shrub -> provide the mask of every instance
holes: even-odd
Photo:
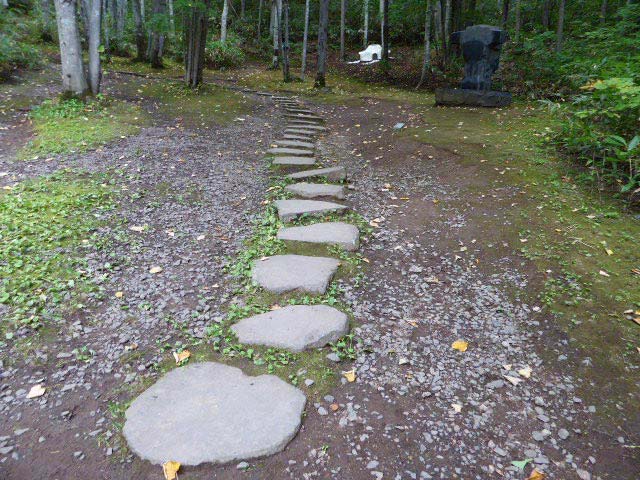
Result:
[[[40,65],[40,54],[36,46],[26,42],[27,37],[29,32],[28,25],[24,22],[12,11],[9,10],[4,12],[0,17],[0,31],[3,33],[0,36],[0,79],[8,77],[11,72],[18,68],[34,68]]]
[[[244,63],[245,55],[242,49],[240,48],[238,40],[230,35],[225,43],[223,43],[218,40],[208,42],[206,47],[205,62],[206,66],[210,68],[223,70],[237,67]]]

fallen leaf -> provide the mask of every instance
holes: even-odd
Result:
[[[179,364],[190,357],[192,353],[188,350],[184,350],[180,352],[173,352],[173,355],[177,365],[178,364]]]
[[[123,294],[124,295],[122,291],[118,291],[115,293],[115,297],[118,298],[123,298]]]
[[[200,235],[195,239],[198,241],[204,240],[205,239],[205,235]]]
[[[459,251],[461,252],[463,252],[467,251],[467,247],[465,246],[462,247],[461,246]]]
[[[149,273],[154,274],[155,274],[159,273],[163,271],[163,268],[159,266],[154,266],[150,268]]]
[[[455,413],[460,413],[462,409],[462,406],[463,405],[454,403],[455,404],[451,404],[451,406],[453,409]]]
[[[610,248],[605,248],[605,252],[610,256],[613,255],[613,250],[609,249]]]
[[[349,370],[351,371],[343,372],[343,376],[346,378],[349,383],[354,382],[356,378],[356,375],[355,370]]]
[[[272,311],[278,310],[282,308],[280,305],[276,304],[275,304],[271,306],[270,309]]]
[[[532,369],[528,366],[518,370],[518,374],[525,378],[530,378],[532,371]]]
[[[528,463],[532,462],[532,460],[531,458],[527,458],[527,459],[515,461],[512,461],[511,464],[516,467],[520,469],[520,470],[524,470],[524,469]]]
[[[339,409],[339,405],[337,403],[333,403],[330,405],[330,409],[335,412],[336,411]]]
[[[461,340],[457,340],[452,343],[452,348],[457,350],[461,352],[465,352],[467,350],[468,346],[468,342]]]
[[[418,326],[418,323],[414,320],[405,319],[405,321],[411,325],[411,326],[416,327]]]
[[[512,369],[512,364],[505,364],[501,366],[506,370],[509,371]]]
[[[135,226],[130,226],[129,229],[135,232],[142,232],[147,228],[144,226],[139,226],[133,225]]]
[[[599,274],[606,277],[610,277],[610,276],[606,271],[602,270],[601,271],[600,269]]]
[[[542,480],[545,478],[545,474],[540,471],[536,469],[534,469],[531,473],[527,480]]]
[[[45,394],[46,390],[47,389],[40,384],[35,384],[37,385],[32,386],[26,397],[27,399],[31,399],[35,398],[40,397]]]
[[[516,386],[523,381],[522,379],[515,377],[507,375],[503,375],[509,382],[515,386]]]
[[[425,279],[427,280],[424,280],[428,283],[432,283],[436,284],[440,283],[439,279],[435,276],[431,276]]]
[[[181,464],[175,461],[167,461],[162,466],[165,480],[177,480],[177,472],[179,471]]]

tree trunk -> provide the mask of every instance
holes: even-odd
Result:
[[[102,17],[103,39],[104,51],[108,61],[110,61],[110,55],[111,49],[110,40],[109,15],[109,0],[102,0]]]
[[[8,0],[0,0],[0,6],[6,8],[8,8]]]
[[[281,30],[281,50],[283,74],[283,81],[287,83],[291,81],[289,59],[289,0],[283,0],[282,9],[283,7],[283,24]]]
[[[606,23],[607,12],[608,8],[608,0],[602,0],[601,4],[600,19],[600,24],[603,25]]]
[[[164,33],[161,28],[161,18],[166,12],[166,0],[153,0],[152,9],[152,21],[153,23],[151,35],[150,51],[149,56],[152,69],[153,68],[163,68],[162,55],[164,40]]]
[[[521,16],[521,0],[514,0],[515,6],[514,4],[515,10],[515,43],[519,43],[520,39],[521,25],[522,21]]]
[[[136,52],[136,60],[141,62],[146,60],[146,36],[142,13],[142,5],[141,0],[132,0],[132,8],[135,30]]]
[[[226,41],[227,37],[227,31],[228,9],[228,0],[223,0],[223,8],[221,18],[221,28],[220,41],[223,45]]]
[[[47,42],[51,42],[53,40],[52,27],[51,2],[51,0],[41,0],[41,8],[43,28],[41,37],[43,41]]]
[[[303,40],[302,55],[301,78],[304,80],[306,72],[306,67],[308,43],[308,34],[309,20],[310,0],[306,0],[305,3],[304,26]]]
[[[449,53],[448,52],[450,44],[451,24],[451,0],[446,0],[445,4],[444,27],[444,35],[443,42],[445,46],[445,52]]]
[[[246,5],[245,4],[245,0],[241,0],[241,7],[240,16],[243,20],[245,16],[245,9]]]
[[[273,47],[272,68],[276,70],[279,66],[280,38],[280,23],[281,7],[282,5],[281,0],[272,0],[273,29],[272,33],[273,43]]]
[[[88,72],[89,86],[92,94],[96,95],[100,93],[101,78],[102,78],[100,51],[101,23],[101,0],[89,0],[89,24],[88,47],[88,53],[89,59]]]
[[[62,77],[62,90],[63,96],[70,97],[85,97],[87,93],[87,83],[83,64],[79,33],[76,15],[77,5],[76,0],[55,0],[55,6],[61,57]]]
[[[502,0],[503,4],[502,5],[502,13],[501,28],[504,30],[508,29],[507,28],[509,13],[510,0]]]
[[[365,48],[367,47],[368,43],[368,39],[369,17],[369,0],[364,0],[364,16],[363,37],[363,44]]]
[[[127,8],[127,0],[114,0],[114,4],[116,5],[115,30],[117,48],[119,53],[123,53],[125,48],[124,45],[124,36],[125,24]]]
[[[440,48],[442,51],[443,44],[442,39],[444,35],[443,28],[441,1],[439,0],[435,0],[435,7],[433,12],[434,26],[434,36],[436,43],[437,47],[435,48]]]
[[[176,33],[175,24],[174,7],[173,0],[167,0],[168,8],[169,20],[170,32],[172,37],[174,37]]]
[[[185,17],[185,42],[186,46],[185,59],[185,75],[184,79],[187,86],[191,88],[196,88],[202,83],[202,79],[208,23],[208,10],[210,5],[210,1],[206,0],[204,5],[197,5],[191,6]]]
[[[559,2],[558,19],[556,37],[556,52],[561,52],[563,43],[565,11],[565,0],[560,0]]]
[[[382,60],[388,63],[389,59],[389,29],[388,22],[389,4],[389,0],[383,0],[383,31],[382,56]]]
[[[544,0],[543,7],[542,16],[542,20],[543,30],[548,31],[550,26],[551,8],[551,4],[552,0]]]
[[[263,6],[264,0],[259,0],[258,14],[257,33],[257,41],[259,42],[261,38],[261,28],[262,18]]]
[[[422,68],[420,81],[416,87],[416,89],[420,88],[424,82],[431,63],[431,50],[430,46],[431,28],[432,9],[431,0],[427,0],[427,3],[425,19],[424,40],[424,58]]]
[[[329,10],[329,0],[320,0],[319,13],[318,46],[317,47],[318,56],[317,63],[317,72],[314,87],[317,88],[324,88],[326,84],[326,78],[325,80],[326,71],[327,49]]]
[[[346,11],[346,0],[341,0],[341,7],[340,30],[340,57],[341,61],[345,61],[345,33]]]

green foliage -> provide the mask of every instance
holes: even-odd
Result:
[[[225,44],[218,40],[212,40],[207,43],[205,57],[205,63],[207,67],[222,70],[239,67],[244,62],[245,56],[244,51],[240,48],[238,38],[233,35],[229,35]]]
[[[18,68],[35,68],[41,65],[40,53],[37,47],[29,42],[31,36],[36,22],[18,15],[10,10],[3,10],[0,16],[0,79],[6,78],[14,70]]]
[[[63,303],[71,307],[70,300],[78,290],[89,288],[91,283],[82,270],[83,263],[80,248],[89,248],[98,241],[92,234],[100,223],[95,213],[112,209],[111,189],[103,183],[99,177],[83,177],[63,172],[52,176],[22,183],[12,189],[0,194],[0,290],[0,303],[7,308],[4,318],[8,325],[2,325],[3,330],[13,326],[27,325],[31,327],[38,327],[47,319],[55,317],[55,312]]]

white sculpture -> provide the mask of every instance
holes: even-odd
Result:
[[[362,62],[370,62],[376,60],[380,60],[381,58],[382,49],[381,45],[377,44],[373,44],[368,46],[365,50],[359,52],[360,60]]]

